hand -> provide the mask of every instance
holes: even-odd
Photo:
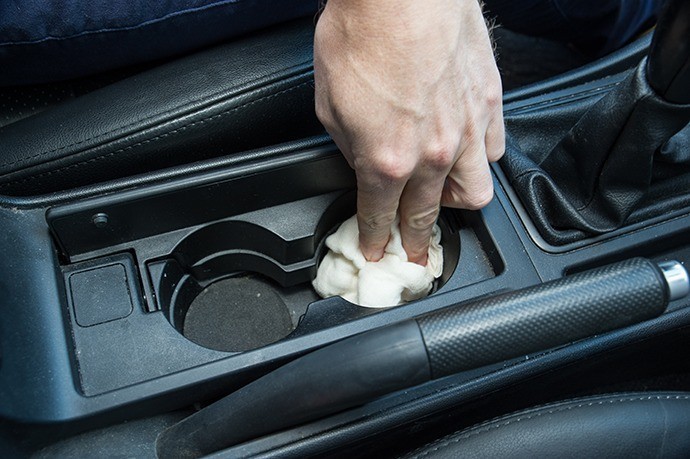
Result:
[[[382,257],[396,213],[400,214],[403,245],[410,261],[425,265],[430,235],[441,205],[477,210],[489,203],[493,196],[493,186],[488,163],[502,157],[505,145],[502,111],[502,88],[487,29],[477,0],[329,0],[316,27],[314,53],[317,115],[356,173],[358,187],[357,204],[361,248],[367,260],[376,261]]]

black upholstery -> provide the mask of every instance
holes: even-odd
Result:
[[[690,393],[641,393],[596,396],[556,403],[511,414],[455,433],[423,447],[404,457],[411,458],[523,458],[527,457],[572,458],[690,458]]]
[[[0,195],[26,196],[65,190],[246,151],[324,133],[314,114],[312,56],[313,18],[305,19],[257,33],[222,46],[146,70],[134,68],[74,81],[31,87],[3,88],[0,92]],[[496,31],[501,70],[506,88],[545,78],[582,64],[565,47],[549,41],[524,37],[506,30]],[[543,68],[535,68],[536,61],[549,63]],[[629,56],[622,59],[621,65],[628,66]]]
[[[313,24],[312,19],[304,19],[244,39],[178,60],[126,79],[0,129],[0,194],[29,195],[60,190],[279,143],[320,133],[322,129],[314,114],[312,56]]]
[[[2,88],[0,92],[0,195],[33,195],[65,190],[231,154],[324,133],[314,114],[312,67],[313,18],[305,19],[255,34],[154,68],[129,68],[78,80],[37,86]],[[548,40],[522,36],[501,28],[496,33],[499,60],[505,88],[511,88],[549,77],[585,63],[565,46]],[[638,51],[626,51],[619,65],[627,67]]]
[[[604,97],[597,101],[601,93],[608,89],[605,82],[577,87],[565,93],[541,95],[531,102],[525,101],[515,114],[506,112],[506,121],[510,134],[505,157],[501,164],[513,187],[546,241],[554,245],[563,245],[687,207],[690,203],[690,157],[682,148],[690,134],[690,126],[685,127],[690,117],[690,105],[671,104],[656,96],[645,80],[645,61]]]
[[[546,241],[554,245],[562,245],[613,231],[625,225],[660,216],[690,205],[690,154],[676,150],[690,134],[690,99],[687,94],[689,52],[686,38],[690,25],[690,9],[686,0],[667,1],[654,35],[650,53],[628,77],[587,110],[582,110],[577,101],[564,101],[565,108],[549,103],[555,110],[540,110],[525,136],[534,140],[510,142],[502,164],[514,188]],[[551,149],[543,142],[546,120],[555,111],[561,116],[568,112],[576,121]]]
[[[70,85],[57,83],[59,84],[36,86],[6,88],[0,91],[0,128],[4,126],[12,124],[36,114],[40,112],[60,104],[67,100],[73,99],[75,95]]]
[[[14,123],[44,111],[53,109],[66,102],[122,80],[152,67],[152,65],[145,66],[133,66],[83,78],[73,80],[34,85],[12,86],[0,88],[0,128]]]

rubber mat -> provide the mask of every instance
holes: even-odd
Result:
[[[244,351],[257,348],[277,341],[291,333],[293,328],[288,308],[282,299],[276,292],[273,284],[257,276],[243,276],[221,280],[210,285],[199,294],[192,303],[186,315],[183,330],[184,336],[201,346],[222,351]]]

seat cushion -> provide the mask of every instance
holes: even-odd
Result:
[[[253,35],[237,41],[160,66],[117,82],[30,117],[0,128],[0,195],[35,195],[77,187],[272,145],[322,133],[323,129],[315,117],[312,59],[313,23],[310,17]]]
[[[555,403],[514,413],[455,433],[418,449],[405,457],[410,458],[498,458],[552,457],[565,458],[601,457],[628,459],[634,457],[690,458],[690,393],[633,393],[625,394],[594,396]]]

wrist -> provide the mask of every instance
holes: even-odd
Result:
[[[457,34],[463,30],[475,32],[486,29],[478,0],[428,0],[421,2],[414,0],[328,0],[324,5],[324,12],[329,19],[331,27],[339,28],[344,36],[359,39],[391,41],[396,44],[407,43],[412,44],[419,40],[429,40],[430,35],[440,35],[450,43],[457,38]]]

